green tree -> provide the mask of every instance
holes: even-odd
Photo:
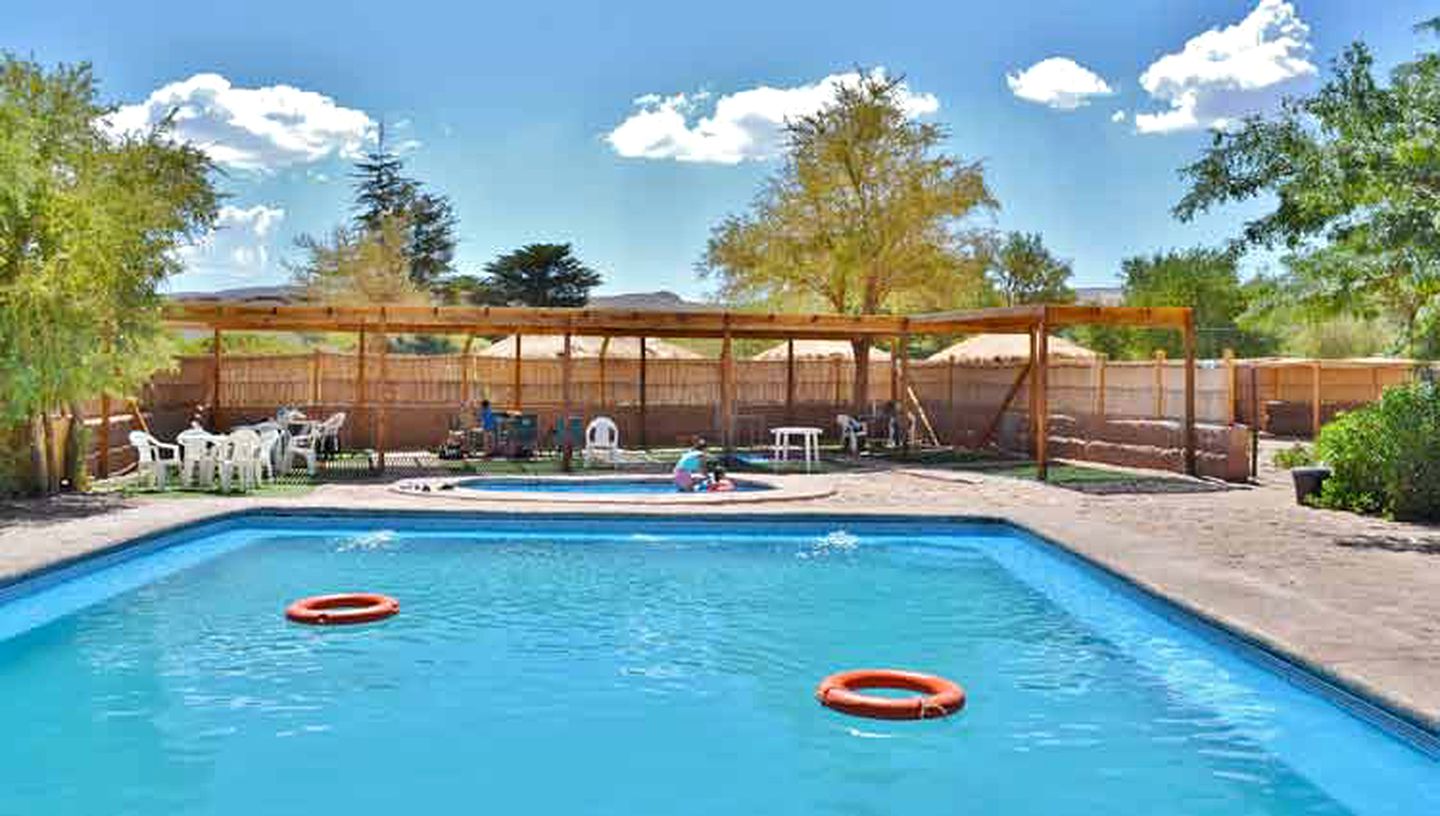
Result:
[[[534,243],[496,258],[485,266],[485,277],[476,291],[481,292],[494,304],[539,307],[577,307],[587,304],[591,290],[602,282],[602,276],[575,257],[570,244],[554,244]]]
[[[428,302],[427,293],[416,284],[411,274],[410,261],[403,238],[407,230],[407,223],[397,215],[380,220],[375,229],[360,227],[337,227],[327,236],[319,238],[309,235],[298,236],[295,244],[304,254],[304,260],[290,266],[296,285],[303,287],[308,300],[329,305],[416,305]]]
[[[1040,303],[1070,303],[1075,299],[1075,293],[1069,286],[1072,270],[1070,262],[1056,257],[1044,245],[1039,233],[1011,232],[1005,236],[993,253],[988,271],[990,280],[1007,306]]]
[[[422,183],[405,175],[403,159],[386,148],[382,129],[379,146],[356,163],[352,178],[356,181],[354,226],[375,234],[387,219],[401,219],[406,226],[402,238],[408,260],[410,277],[417,287],[428,290],[439,289],[446,278],[454,273],[456,215],[448,198],[425,189]]]
[[[1236,131],[1217,133],[1209,150],[1182,172],[1191,186],[1174,211],[1185,221],[1220,204],[1262,197],[1273,203],[1264,214],[1247,222],[1236,243],[1240,246],[1283,246],[1289,250],[1286,302],[1332,313],[1385,314],[1401,327],[1400,346],[1411,352],[1421,345],[1415,333],[1440,292],[1440,189],[1436,168],[1440,158],[1440,55],[1429,51],[1394,68],[1386,85],[1374,78],[1374,58],[1364,45],[1356,42],[1335,62],[1329,80],[1313,96],[1291,101],[1273,118],[1250,118]],[[1435,20],[1421,26],[1435,31]]]
[[[1269,337],[1241,327],[1238,321],[1247,308],[1249,295],[1240,280],[1234,253],[1203,247],[1125,259],[1122,263],[1123,305],[1140,307],[1187,306],[1193,308],[1197,330],[1197,355],[1207,358],[1219,357],[1225,348],[1231,348],[1244,357],[1272,352],[1275,343]],[[1074,331],[1078,342],[1118,358],[1147,357],[1156,350],[1164,350],[1169,357],[1183,356],[1183,341],[1174,331],[1083,327]]]
[[[701,274],[718,282],[720,297],[731,302],[828,309],[833,312],[866,315],[926,308],[953,308],[978,302],[985,295],[983,234],[965,224],[966,216],[996,207],[980,165],[939,152],[946,135],[940,125],[912,120],[903,103],[901,81],[876,72],[860,72],[858,81],[842,84],[823,110],[787,123],[788,147],[782,168],[766,182],[748,214],[728,217],[713,229],[701,267]],[[869,389],[868,340],[855,341],[855,403],[862,403]]]
[[[0,419],[31,427],[31,469],[24,481],[31,489],[57,490],[63,469],[77,482],[84,463],[77,454],[64,463],[55,456],[53,414],[64,406],[77,416],[79,402],[102,393],[125,395],[170,362],[169,340],[160,323],[159,283],[181,268],[175,250],[214,227],[218,197],[211,183],[212,164],[203,152],[168,139],[166,124],[145,134],[107,134],[103,121],[110,110],[100,103],[89,65],[43,68],[34,62],[0,55]]]

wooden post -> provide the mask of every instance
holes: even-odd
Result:
[[[733,370],[734,362],[731,336],[727,330],[723,337],[720,364],[721,368],[720,385],[721,389],[720,412],[722,444],[727,453],[733,448]]]
[[[1094,413],[1101,423],[1105,422],[1107,411],[1106,401],[1107,397],[1107,369],[1108,359],[1106,355],[1102,353],[1095,357],[1095,388]]]
[[[897,403],[897,413],[901,412],[905,405],[910,394],[910,376],[908,350],[909,338],[907,334],[896,339],[895,355],[898,360],[898,366],[894,370],[898,379],[897,383],[898,393],[892,388],[892,397]],[[902,450],[908,451],[910,443],[909,423],[903,423],[901,428],[902,440]],[[918,395],[915,395],[913,408],[923,416],[923,406],[919,402]]]
[[[513,369],[512,401],[516,412],[521,412],[523,408],[522,389],[522,336],[518,331],[515,335],[515,347]]]
[[[1154,396],[1154,419],[1165,419],[1165,379],[1166,353],[1162,348],[1154,353],[1154,376],[1153,380]]]
[[[1037,341],[1034,360],[1037,373],[1036,418],[1036,436],[1035,440],[1037,473],[1037,478],[1041,481],[1046,481],[1048,477],[1048,326],[1043,315],[1036,333]]]
[[[322,401],[322,351],[317,348],[313,351],[310,366],[310,388],[309,399],[311,406],[319,406]]]
[[[1038,420],[1039,366],[1037,365],[1038,341],[1035,332],[1035,326],[1031,325],[1029,332],[1029,360],[1026,369],[1028,373],[1027,394],[1027,411],[1029,427],[1029,434],[1032,445],[1032,457],[1039,452],[1034,449],[1034,441],[1037,434]]]
[[[607,379],[606,360],[611,337],[607,335],[602,338],[598,360],[598,380],[599,402],[602,407],[609,405],[606,394],[607,386]]]
[[[832,357],[832,375],[834,383],[834,404],[837,406],[844,405],[842,375],[842,362],[840,357]],[[868,401],[869,395],[862,395],[862,399]]]
[[[562,357],[562,408],[559,426],[561,439],[562,469],[568,472],[571,468],[573,453],[573,441],[570,434],[571,391],[572,375],[572,335],[567,331],[564,336],[564,343]]]
[[[379,410],[377,418],[376,446],[378,451],[377,462],[378,472],[384,474],[386,467],[386,454],[390,393],[388,373],[388,334],[384,319],[384,311],[382,308],[382,322],[379,337],[379,377],[380,381]]]
[[[212,335],[212,379],[211,414],[212,432],[219,432],[220,427],[221,387],[222,333],[220,329],[215,328]]]
[[[364,423],[363,427],[368,430],[372,428],[370,413],[368,409],[367,365],[366,354],[367,332],[363,323],[358,333],[358,348],[355,405],[356,423],[359,424],[362,410],[363,410]]]
[[[795,371],[794,338],[789,338],[787,342],[785,414],[787,424],[795,424],[794,408],[796,392]]]
[[[1227,426],[1235,424],[1236,418],[1235,406],[1237,395],[1237,373],[1235,359],[1235,353],[1233,349],[1225,348],[1222,353],[1226,374],[1226,406]]]
[[[1380,370],[1378,366],[1372,366],[1370,369],[1372,397],[1371,401],[1378,401],[1383,395],[1383,389],[1380,379]]]
[[[1196,422],[1196,334],[1193,312],[1187,313],[1183,331],[1183,339],[1185,363],[1184,376],[1184,464],[1186,473],[1192,477],[1198,474]]]
[[[1252,480],[1258,478],[1259,435],[1263,423],[1260,415],[1259,380],[1259,367],[1252,361],[1249,367],[1250,393],[1251,437],[1250,475]]]
[[[100,421],[97,450],[97,472],[100,479],[109,477],[110,467],[111,401],[109,393],[102,393],[100,399]]]
[[[639,394],[639,418],[640,424],[639,435],[642,448],[648,448],[647,413],[647,352],[646,337],[639,337],[640,345]]]
[[[1319,360],[1312,362],[1312,420],[1311,424],[1312,432],[1312,438],[1318,436],[1321,428],[1322,384],[1322,366]]]
[[[473,398],[471,363],[471,352],[474,336],[468,334],[460,356],[461,376],[461,404],[467,412]]]
[[[890,349],[890,363],[889,367],[890,377],[890,400],[896,403],[897,409],[901,403],[899,362],[900,356],[900,338],[891,338]]]

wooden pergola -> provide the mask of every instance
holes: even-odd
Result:
[[[365,339],[396,334],[516,335],[515,376],[518,394],[521,338],[526,335],[564,335],[562,414],[570,413],[570,338],[579,335],[640,338],[639,411],[643,421],[646,409],[644,338],[721,338],[720,414],[723,419],[722,440],[728,449],[735,435],[733,339],[748,338],[781,340],[816,339],[888,341],[895,350],[894,377],[906,384],[909,375],[908,342],[912,335],[951,335],[973,333],[1016,333],[1030,336],[1030,359],[996,415],[996,421],[1028,379],[1035,457],[1041,479],[1048,473],[1048,365],[1048,332],[1069,326],[1102,325],[1168,329],[1181,333],[1185,348],[1184,457],[1186,472],[1196,473],[1195,392],[1195,328],[1190,308],[1057,305],[1033,305],[904,316],[878,315],[796,314],[732,311],[662,311],[611,309],[432,306],[260,306],[224,303],[170,303],[162,313],[167,324],[213,331],[212,407],[219,408],[222,358],[221,338],[224,331],[353,332],[359,336],[361,352],[357,374],[357,407],[367,407]],[[383,470],[388,400],[381,399],[376,430],[379,465]],[[787,414],[792,409],[795,390],[793,342],[789,342],[787,360]],[[387,382],[387,344],[379,345],[379,382]]]

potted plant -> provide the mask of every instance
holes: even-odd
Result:
[[[1276,466],[1290,470],[1293,480],[1297,504],[1308,505],[1307,498],[1311,496],[1318,496],[1322,490],[1324,481],[1331,475],[1331,469],[1322,465],[1317,462],[1312,449],[1298,443],[1290,448],[1276,452],[1273,461]]]

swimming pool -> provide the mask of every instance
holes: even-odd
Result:
[[[117,556],[0,591],[0,813],[215,814],[358,812],[693,813],[1185,813],[1433,813],[1440,804],[1440,765],[1421,748],[1357,715],[1365,705],[1308,691],[1304,676],[1273,673],[1206,628],[1014,528],[1001,525],[905,521],[515,517],[326,517],[249,515],[156,539]],[[965,711],[944,721],[892,723],[853,719],[819,707],[810,695],[820,678],[838,669],[877,665],[929,670],[960,681],[971,698]],[[319,629],[286,623],[281,610],[296,597],[333,590],[374,590],[400,599],[400,615],[366,627]]]
[[[678,490],[673,479],[669,477],[603,477],[597,478],[556,476],[558,477],[508,478],[480,477],[456,482],[457,489],[506,492],[517,492],[656,495],[661,494],[691,495]],[[774,489],[770,484],[741,478],[732,480],[735,492],[754,492]]]

